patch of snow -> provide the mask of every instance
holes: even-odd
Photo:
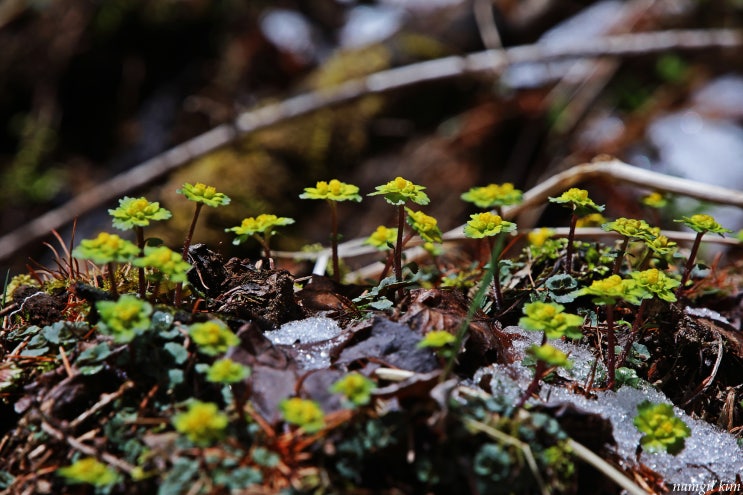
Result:
[[[330,359],[329,354],[331,343],[327,342],[341,334],[342,330],[335,320],[325,317],[311,317],[302,320],[298,320],[286,323],[276,330],[268,331],[264,334],[274,345],[293,346],[300,344],[315,344],[305,349],[296,349],[295,359],[300,367],[307,370],[325,368],[330,367]]]
[[[665,453],[642,453],[640,461],[663,476],[670,488],[674,484],[706,484],[735,483],[736,475],[743,475],[743,451],[732,435],[703,421],[692,418],[674,406],[675,414],[684,421],[693,432],[686,440],[685,447],[677,456]],[[587,411],[598,414],[611,421],[619,455],[629,462],[634,462],[636,449],[642,435],[633,423],[638,404],[645,400],[655,403],[672,403],[664,394],[646,383],[640,388],[624,386],[615,391],[596,391],[597,399],[589,399],[564,388],[543,384],[539,396],[546,402],[569,402]],[[478,370],[473,378],[474,384],[485,378],[489,379],[493,395],[503,395],[513,403],[518,401],[531,380],[533,372],[518,361],[508,365],[495,364]],[[592,352],[585,347],[567,342],[550,340],[551,344],[563,351],[569,353],[574,365],[572,370],[559,370],[559,374],[584,384],[586,374],[595,359]],[[531,332],[515,327],[508,327],[504,331],[521,337],[514,340],[514,350],[521,355],[531,344],[540,344],[541,336],[540,332]],[[529,403],[535,403],[536,399],[531,399]]]

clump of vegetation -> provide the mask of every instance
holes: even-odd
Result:
[[[540,388],[563,379],[555,372],[574,363],[556,342],[573,340],[606,356],[607,375],[573,387],[586,394],[652,378],[649,349],[684,337],[674,330],[694,288],[687,287],[703,234],[729,232],[706,214],[678,220],[698,232],[686,263],[673,256],[678,246],[642,219],[592,220],[623,236],[618,249],[573,239],[579,217],[604,210],[578,188],[550,200],[571,208],[569,239],[557,239],[553,229],[535,229],[511,242],[523,251],[513,259],[501,259],[505,237],[519,228],[499,215],[501,207],[519,203],[523,195],[510,184],[471,189],[461,197],[491,211],[472,214],[464,226],[464,236],[488,245],[488,264],[478,253],[459,266],[438,255],[443,237],[436,218],[407,206],[430,202],[424,187],[399,177],[373,191],[398,208],[397,228],[378,227],[365,242],[390,255],[381,281],[354,286],[340,284],[336,202],[361,200],[358,187],[333,180],[305,189],[302,199],[324,199],[330,204],[334,284],[317,286],[274,269],[269,241],[279,228],[295,220],[262,213],[228,229],[237,245],[251,238],[259,242],[269,263],[233,259],[225,264],[215,252],[191,265],[184,260],[202,206],[226,206],[230,199],[201,183],[178,190],[197,205],[182,253],[153,241],[144,242],[143,227],[171,213],[143,198],[124,198],[112,213],[116,227],[136,229],[139,246],[107,232],[81,241],[71,254],[106,267],[107,278],[76,273],[48,281],[19,277],[12,284],[15,309],[5,311],[2,343],[12,360],[0,363],[0,398],[15,400],[23,421],[0,444],[0,453],[10,460],[0,475],[0,487],[30,491],[38,478],[57,490],[68,484],[89,485],[96,493],[225,493],[249,490],[386,493],[404,486],[407,493],[453,493],[465,486],[478,493],[573,493],[576,485],[575,445],[550,409],[537,404]],[[244,308],[268,306],[278,301],[302,307],[296,314],[331,316],[361,329],[329,352],[302,342],[291,345],[271,344],[264,335],[267,325]],[[457,385],[454,374],[467,374],[463,356],[477,356],[483,366],[512,358],[512,337],[498,323],[541,333],[521,361],[534,370],[512,401]],[[689,430],[667,404],[641,404],[635,421],[645,453],[682,451]],[[402,252],[415,235],[435,255],[435,269],[413,267],[403,277]],[[64,300],[50,323],[30,323],[32,300]],[[301,358],[325,354],[332,365],[305,371]],[[398,326],[410,330],[406,345],[393,334]],[[141,268],[139,289],[135,292],[131,267]],[[383,296],[392,287],[401,295],[393,302]],[[377,354],[356,354],[363,342]],[[146,273],[151,281],[149,299],[142,285]],[[34,433],[20,441],[21,430]],[[655,368],[666,364],[656,356]],[[391,266],[395,277],[384,277]]]

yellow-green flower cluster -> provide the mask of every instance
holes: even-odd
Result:
[[[190,403],[187,411],[175,415],[172,422],[176,430],[180,433],[185,435],[193,443],[201,446],[208,445],[222,437],[229,421],[227,416],[223,413],[219,411],[217,405],[213,403],[195,400]]]
[[[124,262],[129,261],[139,254],[139,248],[133,243],[122,238],[115,234],[111,234],[106,232],[101,232],[95,239],[83,239],[79,246],[72,251],[72,255],[79,258],[92,260],[94,263],[103,264],[113,262]]]
[[[533,345],[527,349],[527,353],[536,359],[545,363],[550,366],[556,366],[566,368],[572,367],[572,363],[568,358],[567,354],[566,354],[550,344],[544,344],[539,346]]]
[[[645,243],[648,248],[655,253],[660,256],[667,256],[673,254],[677,249],[677,243],[669,240],[665,235],[660,234],[650,240],[646,240]]]
[[[583,216],[578,219],[576,223],[576,227],[584,228],[587,227],[595,227],[603,225],[607,221],[605,217],[600,213],[590,213],[590,214]]]
[[[638,405],[638,415],[634,418],[633,423],[643,435],[639,441],[644,449],[651,453],[655,452],[666,451],[674,455],[678,453],[684,448],[685,438],[691,435],[691,430],[681,419],[675,416],[672,405],[665,403],[654,404],[648,401],[644,401]]]
[[[595,296],[593,300],[595,304],[614,304],[619,300],[625,300],[634,304],[638,303],[642,293],[637,287],[634,281],[630,279],[623,279],[618,275],[612,275],[604,279],[593,281],[591,285],[578,291],[578,295],[590,295]]]
[[[128,343],[138,335],[143,333],[149,329],[151,321],[152,307],[148,302],[143,301],[132,295],[123,295],[116,301],[100,301],[95,304],[101,319],[98,327],[102,332],[113,336],[116,343]]]
[[[123,230],[128,230],[134,227],[144,227],[149,225],[151,221],[168,220],[173,214],[168,210],[161,207],[158,202],[151,202],[143,197],[135,198],[125,197],[119,200],[119,207],[115,209],[109,209],[108,212],[113,218],[113,226]]]
[[[330,392],[341,394],[346,398],[348,402],[355,406],[367,405],[371,399],[371,392],[376,388],[376,384],[370,379],[359,373],[354,372],[346,375],[342,378],[334,383],[330,388]]]
[[[646,291],[648,298],[655,296],[668,302],[675,302],[677,299],[673,290],[680,286],[680,281],[670,277],[663,272],[655,268],[651,268],[640,272],[632,272],[630,275],[637,287]]]
[[[328,182],[324,181],[318,181],[315,187],[308,187],[304,189],[304,193],[300,194],[300,199],[320,199],[332,201],[353,201],[360,202],[362,199],[358,193],[360,189],[356,186],[342,182],[336,179],[333,179]]]
[[[554,230],[546,227],[542,227],[540,228],[531,230],[527,235],[527,240],[531,246],[538,247],[542,247],[546,241],[550,239],[554,236],[555,232]]]
[[[537,301],[524,305],[523,311],[526,316],[519,319],[519,326],[527,330],[540,331],[544,331],[548,338],[559,338],[564,336],[575,339],[583,337],[580,328],[583,323],[583,317],[574,314],[564,313],[564,306],[556,303],[547,303]]]
[[[397,228],[390,228],[383,226],[378,226],[374,232],[364,241],[364,244],[370,245],[379,250],[387,250],[394,246],[397,236]]]
[[[420,211],[414,211],[408,208],[405,208],[408,214],[407,219],[408,223],[425,242],[442,242],[442,234],[437,224],[437,220],[433,217],[426,214]]]
[[[405,204],[407,201],[411,201],[422,206],[428,204],[430,200],[423,190],[427,188],[415,184],[408,180],[398,176],[394,179],[386,184],[375,187],[376,191],[368,194],[370,196],[379,195],[383,195],[386,201],[391,204],[397,206]]]
[[[668,200],[666,196],[656,191],[649,194],[641,198],[641,202],[646,206],[653,208],[659,209],[664,207],[668,204]]]
[[[673,221],[682,223],[696,232],[701,233],[709,232],[718,234],[722,236],[723,234],[733,232],[730,230],[722,227],[712,216],[704,214],[696,214],[689,217],[683,217]]]
[[[179,194],[183,194],[188,200],[214,207],[223,206],[229,204],[231,200],[227,195],[217,192],[215,187],[206,185],[202,183],[191,184],[189,183],[185,183],[182,188],[175,191]]]
[[[86,457],[76,461],[71,465],[60,468],[56,471],[58,475],[62,476],[68,484],[89,484],[98,487],[105,487],[116,483],[120,478],[116,471],[93,457]]]
[[[470,215],[470,219],[464,227],[465,237],[478,239],[497,235],[503,232],[511,232],[517,228],[515,223],[503,220],[500,216],[489,212],[484,212]]]
[[[144,250],[144,256],[136,259],[132,263],[133,265],[144,268],[149,267],[156,269],[173,282],[187,282],[187,273],[191,266],[188,262],[184,261],[180,254],[175,252],[166,246],[146,246]]]
[[[602,212],[605,206],[596,204],[593,200],[590,199],[586,190],[577,188],[570,188],[558,197],[554,198],[550,196],[549,201],[555,203],[568,205],[575,210],[579,210],[587,213],[591,211]]]
[[[602,225],[602,229],[606,231],[614,231],[625,237],[632,239],[650,240],[656,238],[659,232],[643,220],[622,217]]]
[[[234,361],[229,358],[224,358],[215,361],[207,370],[206,375],[207,381],[226,384],[239,382],[250,376],[251,371],[250,368]]]
[[[452,344],[456,341],[456,337],[446,330],[432,330],[426,334],[422,340],[417,345],[418,348],[429,348],[440,349]]]
[[[239,343],[239,339],[221,320],[211,320],[206,322],[196,323],[189,326],[188,331],[189,335],[202,353],[213,356],[221,354],[225,352],[231,347],[235,346]]]
[[[314,433],[322,429],[325,425],[324,413],[320,407],[315,401],[298,398],[291,398],[280,401],[279,408],[283,417],[286,422],[300,427],[307,433]]]
[[[516,189],[512,183],[505,183],[501,185],[497,184],[491,184],[481,187],[474,187],[461,195],[462,200],[473,203],[478,207],[484,209],[491,209],[497,207],[513,205],[521,202],[523,195],[521,190]]]
[[[269,237],[275,233],[275,227],[289,225],[294,223],[294,219],[286,217],[281,217],[271,214],[261,214],[256,217],[250,217],[243,219],[240,226],[233,227],[225,230],[227,232],[232,232],[237,235],[233,243],[237,245],[245,241],[250,237],[259,234]]]

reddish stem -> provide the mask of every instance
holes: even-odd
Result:
[[[115,299],[118,297],[118,292],[116,283],[115,272],[115,266],[113,262],[108,262],[107,265],[108,274],[109,282],[111,286],[111,292]]]
[[[539,387],[539,383],[543,376],[546,370],[546,363],[541,360],[537,360],[533,378],[522,396],[515,406],[516,409],[521,408],[530,397],[535,393],[536,393]],[[546,344],[547,340],[546,333],[543,333],[541,344],[542,345]]]
[[[573,214],[571,215],[571,219],[568,237],[565,262],[566,262],[566,274],[572,274],[573,242],[574,244],[575,230],[577,224],[578,216],[576,215],[574,210]]]
[[[198,218],[203,205],[201,202],[197,202],[195,211],[189,230],[185,239],[182,254],[182,260],[187,261],[189,247],[190,247]],[[182,299],[182,292],[183,284],[182,282],[178,282],[175,289],[174,304],[176,307],[180,306]]]
[[[689,258],[685,266],[685,270],[681,280],[681,283],[677,289],[676,293],[676,297],[679,298],[684,289],[685,286],[690,277],[694,264],[701,242],[701,240],[705,232],[698,232],[696,236],[690,252]]]
[[[141,298],[144,299],[146,295],[145,270],[143,266],[138,269],[138,275],[139,293]],[[145,244],[143,227],[136,226],[135,228],[137,239],[138,246],[140,250],[139,256],[142,257],[144,256],[144,246]]]
[[[609,390],[613,390],[615,382],[615,360],[616,362],[615,350],[616,340],[614,330],[614,304],[606,304],[607,312],[607,357],[608,379],[607,387]]]
[[[331,221],[332,225],[331,244],[332,257],[333,275],[333,280],[336,282],[340,282],[340,267],[338,251],[338,223],[336,202],[332,201],[329,201],[331,209]]]
[[[398,205],[398,225],[397,238],[395,246],[394,266],[396,281],[401,283],[402,279],[402,256],[403,234],[405,219],[405,214],[404,205]]]
[[[490,256],[492,265],[493,273],[494,301],[496,310],[500,310],[503,305],[502,300],[502,293],[500,280],[499,257],[495,252],[495,237],[489,237],[488,242],[490,250]]]
[[[612,273],[613,275],[619,274],[620,269],[622,264],[625,253],[629,243],[629,237],[625,237],[615,260]]]

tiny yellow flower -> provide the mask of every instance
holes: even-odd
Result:
[[[333,179],[328,182],[324,181],[318,181],[313,189],[312,187],[305,188],[304,193],[300,194],[300,199],[322,199],[332,201],[347,201],[349,200],[359,202],[363,199],[358,193],[360,189],[354,185],[342,182],[336,179]]]
[[[583,317],[573,314],[563,312],[565,308],[561,305],[556,303],[547,303],[538,301],[524,305],[523,311],[526,316],[519,319],[519,326],[527,330],[540,331],[544,331],[548,338],[559,338],[565,336],[569,338],[581,338],[582,336],[580,329],[583,323]]]
[[[693,230],[699,233],[709,232],[718,234],[722,236],[723,234],[733,232],[730,230],[722,227],[712,216],[704,214],[696,214],[689,217],[684,217],[673,221],[682,223]]]
[[[632,272],[630,275],[638,287],[645,290],[649,293],[648,297],[656,296],[661,299],[670,302],[675,302],[677,299],[673,290],[680,286],[680,281],[670,277],[663,272],[655,268],[651,268],[640,272]]]
[[[174,416],[172,422],[176,430],[180,433],[185,435],[189,440],[198,445],[207,445],[215,441],[220,439],[223,435],[229,421],[227,416],[219,411],[216,404],[195,400],[190,403],[187,411]]]
[[[330,392],[337,393],[344,395],[349,402],[355,406],[365,405],[369,403],[371,399],[371,392],[376,388],[376,384],[370,379],[359,373],[354,372],[348,374],[336,382],[330,387]]]
[[[105,464],[92,457],[87,457],[78,460],[72,464],[58,469],[56,473],[65,478],[67,484],[82,484],[84,483],[93,485],[97,487],[104,487],[118,482],[119,476],[116,472]]]
[[[222,322],[218,320],[212,320],[202,323],[195,323],[189,326],[189,334],[198,347],[200,352],[212,356],[226,352],[229,348],[237,345],[240,341],[238,337]]]
[[[417,345],[417,347],[424,348],[428,347],[437,349],[445,347],[455,342],[456,341],[456,337],[446,330],[432,330],[426,334],[422,340]]]
[[[678,454],[684,448],[685,438],[691,436],[691,430],[680,418],[676,417],[672,405],[665,403],[654,404],[648,401],[644,401],[637,405],[638,413],[632,422],[643,435],[640,440],[641,445],[650,453],[666,451],[674,455]]]
[[[574,210],[579,210],[587,213],[592,211],[596,212],[600,212],[604,210],[604,206],[596,204],[593,200],[590,199],[586,190],[577,188],[570,188],[557,198],[550,197],[549,200],[551,202],[568,205]]]
[[[115,209],[109,209],[108,212],[113,218],[113,226],[122,230],[128,230],[134,227],[143,227],[148,226],[151,221],[165,220],[170,218],[173,214],[168,210],[161,207],[158,202],[151,202],[143,197],[135,198],[125,197],[119,200],[119,207]]]
[[[95,239],[83,239],[79,246],[73,250],[72,255],[79,258],[92,260],[95,263],[103,264],[111,262],[123,262],[130,261],[139,254],[139,248],[131,242],[121,238],[117,235],[105,232],[101,232]]]
[[[577,220],[576,227],[584,228],[587,227],[595,227],[600,226],[606,222],[606,218],[600,213],[592,213],[582,217]]]
[[[214,362],[208,369],[206,377],[208,381],[216,383],[234,383],[239,382],[250,376],[251,371],[248,367],[236,362],[229,358],[224,358]]]
[[[568,358],[567,354],[561,351],[550,344],[545,344],[540,346],[534,345],[527,349],[527,353],[536,359],[542,361],[548,365],[553,366],[557,366],[565,368],[572,368],[572,363]]]
[[[298,398],[284,399],[278,406],[286,422],[303,428],[306,433],[314,433],[322,429],[325,425],[324,413],[320,407],[315,401]]]
[[[376,191],[368,194],[370,196],[379,195],[383,195],[386,201],[391,204],[399,206],[405,204],[408,200],[420,205],[425,205],[429,203],[429,198],[423,191],[425,187],[417,185],[408,180],[398,176],[394,179],[386,184],[375,187]]]
[[[131,263],[135,266],[144,268],[149,267],[153,268],[159,271],[172,282],[187,282],[187,273],[191,266],[189,263],[183,260],[181,255],[172,250],[166,246],[146,246],[144,252],[144,257],[137,258]]]
[[[407,219],[408,223],[424,241],[431,242],[442,242],[442,234],[437,224],[437,220],[433,217],[426,214],[420,211],[414,211],[408,208],[406,208],[408,215]]]
[[[397,228],[388,228],[384,226],[378,226],[374,232],[363,242],[365,243],[383,251],[391,248],[395,244],[397,236]]]
[[[668,203],[667,197],[662,194],[658,192],[653,192],[641,198],[641,202],[645,205],[649,207],[659,209],[665,207]]]
[[[185,183],[182,188],[175,191],[179,194],[183,194],[188,200],[214,207],[223,206],[229,204],[231,200],[227,195],[217,192],[215,187],[206,185],[202,183],[197,183],[193,185],[189,183]]]
[[[237,236],[233,243],[237,245],[245,241],[250,237],[254,237],[258,234],[262,234],[265,238],[270,238],[275,232],[276,227],[281,226],[289,225],[294,223],[294,219],[286,217],[281,217],[271,214],[261,214],[256,217],[250,217],[243,219],[240,226],[233,227],[225,230],[227,232],[234,232]]]
[[[500,216],[489,212],[484,212],[470,215],[470,219],[464,227],[464,232],[466,237],[478,239],[497,235],[503,232],[510,232],[516,229],[516,223],[503,220]]]
[[[138,335],[148,330],[151,322],[150,317],[153,308],[148,302],[140,300],[134,295],[123,295],[116,301],[100,301],[95,304],[101,319],[98,327],[102,332],[113,336],[116,343],[128,343]]]
[[[621,217],[612,222],[605,223],[602,227],[603,231],[614,231],[627,238],[637,240],[635,239],[650,240],[656,238],[659,233],[659,229],[651,227],[645,220]]]
[[[593,295],[595,297],[593,301],[597,304],[615,304],[617,300],[622,299],[634,304],[639,302],[640,291],[638,290],[634,281],[629,279],[623,279],[618,275],[612,275],[604,279],[593,281],[591,285],[580,290],[579,294]]]
[[[479,208],[490,209],[501,206],[513,205],[522,201],[522,191],[516,189],[512,183],[505,183],[501,185],[497,184],[492,184],[482,187],[474,187],[461,195],[461,199],[474,204]]]
[[[527,234],[527,239],[530,245],[535,247],[539,247],[543,246],[546,241],[554,236],[555,232],[554,230],[546,227],[540,227],[542,228],[535,229],[531,231]]]

